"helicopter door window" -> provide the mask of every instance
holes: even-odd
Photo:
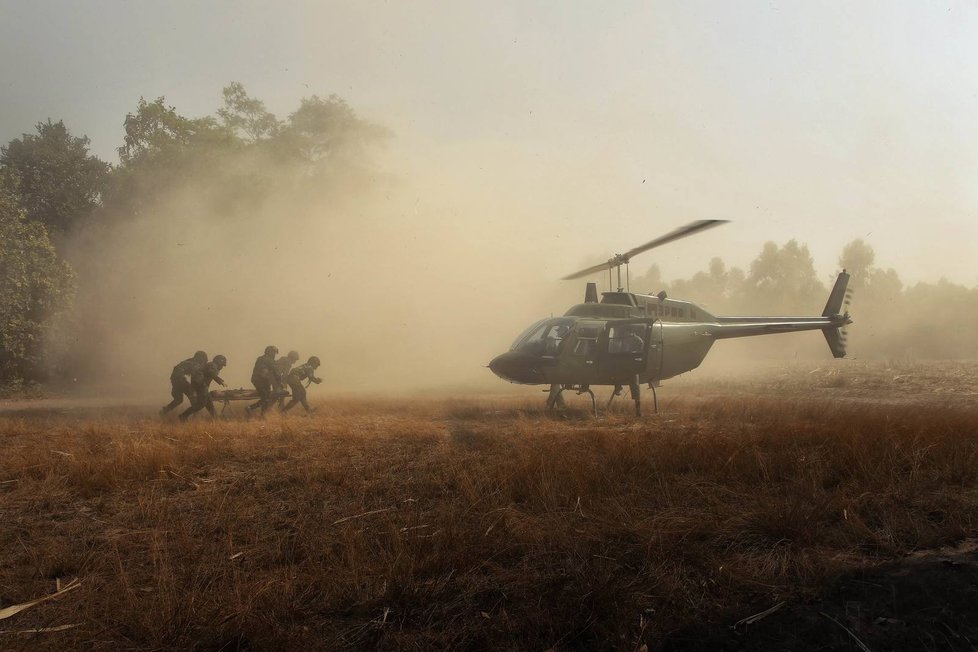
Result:
[[[597,343],[597,339],[587,338],[579,338],[575,345],[573,353],[577,355],[590,355],[595,350]]]
[[[573,352],[576,355],[586,356],[591,357],[597,350],[597,341],[602,331],[601,327],[582,325],[577,328],[577,339],[574,345]]]
[[[643,336],[645,333],[645,327],[641,325],[629,325],[627,326],[615,326],[610,329],[608,349],[609,354],[631,354],[640,353],[643,351],[645,343]]]

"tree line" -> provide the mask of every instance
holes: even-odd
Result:
[[[848,328],[850,356],[886,360],[927,359],[957,359],[978,357],[978,344],[964,325],[978,320],[978,288],[965,286],[942,279],[937,282],[904,283],[895,269],[878,265],[873,247],[862,239],[855,239],[844,246],[836,262],[839,270],[846,269],[850,274],[851,304],[848,308],[855,322]],[[657,266],[652,266],[645,275],[632,282],[632,288],[665,288],[670,295],[701,303],[717,315],[807,315],[820,313],[836,276],[820,279],[807,246],[792,240],[780,246],[768,241],[746,270],[727,266],[720,257],[711,259],[707,269],[687,278],[665,283]]]

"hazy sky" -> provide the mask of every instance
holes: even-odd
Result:
[[[863,236],[876,248],[879,264],[896,267],[906,281],[946,278],[971,285],[978,283],[978,183],[978,8],[961,3],[881,2],[413,2],[29,2],[0,0],[0,142],[30,131],[38,120],[62,118],[73,132],[90,136],[94,152],[112,162],[122,139],[122,120],[139,99],[163,95],[185,116],[214,113],[224,84],[237,80],[282,118],[306,95],[337,93],[362,115],[395,131],[390,163],[404,176],[421,169],[428,180],[422,187],[462,198],[469,191],[527,229],[542,275],[555,278],[613,252],[630,248],[692,219],[727,218],[735,223],[636,261],[638,268],[658,261],[667,279],[702,269],[713,254],[745,266],[767,240],[808,242],[823,278],[831,275],[843,244]],[[486,243],[505,252],[508,242]]]

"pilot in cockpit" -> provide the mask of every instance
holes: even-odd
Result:
[[[548,333],[546,337],[545,350],[545,355],[556,355],[563,339],[566,335],[569,329],[569,327],[565,325],[555,325]]]
[[[609,340],[609,353],[618,353],[629,354],[642,352],[644,348],[644,340],[640,334],[642,326],[633,326],[631,327],[625,327]]]

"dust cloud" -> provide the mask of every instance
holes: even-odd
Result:
[[[324,184],[309,183],[292,169],[266,160],[252,161],[261,191],[232,194],[208,174],[182,182],[147,204],[136,217],[114,222],[77,243],[69,255],[80,276],[83,325],[71,346],[96,358],[91,378],[79,379],[79,386],[94,385],[101,392],[165,395],[170,368],[199,349],[229,358],[224,377],[230,387],[248,386],[253,360],[270,344],[322,360],[320,393],[506,392],[513,388],[490,373],[484,366],[534,320],[563,312],[583,296],[583,282],[558,282],[560,276],[611,254],[608,245],[635,245],[660,233],[641,234],[596,223],[590,245],[580,246],[580,213],[592,212],[609,191],[602,183],[586,189],[588,178],[577,166],[542,165],[517,147],[475,142],[449,147],[398,134],[393,144],[376,153],[369,173],[336,173]],[[719,342],[695,374],[728,375],[783,360],[831,360],[820,332]],[[849,348],[854,356],[894,357],[901,334],[881,334],[897,304],[879,296],[868,304],[853,304],[854,330],[866,328],[867,337]],[[718,251],[680,243],[670,247],[702,257],[704,267]],[[717,315],[758,314],[734,304],[718,306],[703,303]],[[820,314],[832,280],[826,276],[824,294],[811,297],[810,315]],[[674,297],[702,303],[700,296],[669,293]],[[766,314],[798,314],[772,305]],[[217,163],[216,167],[241,165],[240,160]],[[819,268],[835,261],[818,260]]]
[[[395,147],[376,154],[376,165],[369,175],[337,175],[321,187],[295,182],[295,171],[260,162],[264,190],[257,201],[219,195],[207,178],[191,179],[149,204],[135,219],[122,220],[77,243],[69,254],[80,274],[83,327],[70,346],[78,353],[94,355],[93,378],[78,380],[108,393],[165,394],[171,367],[198,349],[227,356],[229,363],[223,375],[230,387],[248,386],[254,359],[269,345],[322,359],[320,395],[326,391],[395,393],[437,389],[500,389],[500,382],[484,366],[548,307],[553,284],[538,273],[542,234],[516,196],[500,193],[500,187],[514,188],[512,177],[494,173],[507,167],[501,160],[483,167],[476,175],[432,151],[402,156]]]

